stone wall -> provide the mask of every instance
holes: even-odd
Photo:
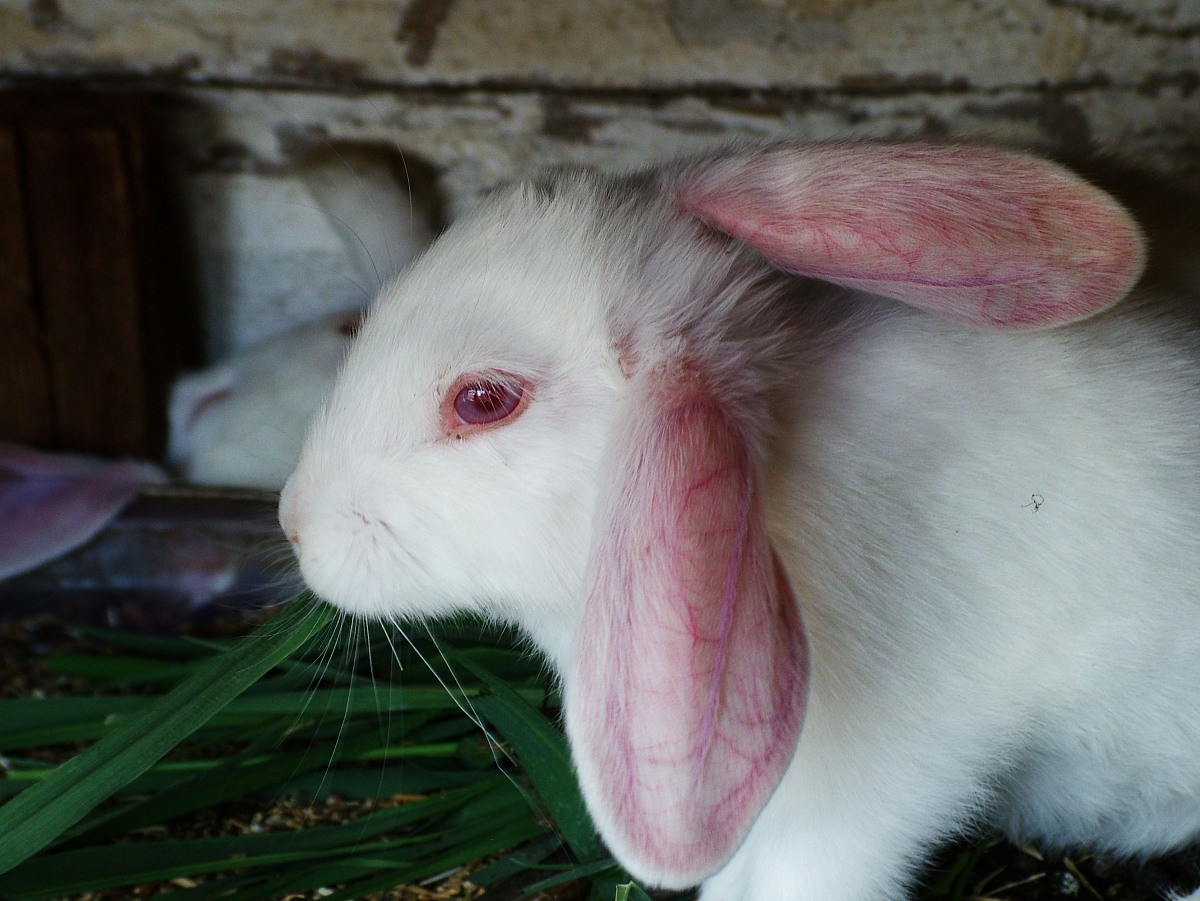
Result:
[[[343,140],[387,143],[432,167],[447,219],[499,181],[557,161],[625,167],[740,137],[956,136],[1006,141],[1074,157],[1100,150],[1124,165],[1200,185],[1200,0],[485,0],[0,0],[0,78],[11,84],[60,79],[123,90],[152,90],[169,96],[171,152],[190,213],[191,237],[206,302],[210,350],[219,352],[326,308],[360,300],[373,289],[351,272],[339,239],[293,174],[296,158],[323,143]]]

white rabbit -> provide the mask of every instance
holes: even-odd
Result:
[[[566,724],[585,797],[603,839],[636,878],[668,888],[703,882],[704,901],[831,901],[899,897],[932,843],[988,821],[1025,840],[1140,855],[1173,849],[1200,835],[1200,341],[1176,312],[1139,300],[1082,322],[1127,295],[1143,266],[1142,238],[1112,198],[1054,165],[1016,152],[954,145],[871,143],[748,148],[621,178],[569,170],[503,191],[455,226],[373,308],[283,494],[280,519],[317,594],[355,614],[396,619],[470,608],[519,622],[562,674]]]
[[[180,377],[173,386],[168,413],[169,428],[168,461],[191,483],[279,490],[295,465],[309,422],[330,390],[351,338],[361,319],[361,313],[349,310],[298,326],[248,347],[212,367]]]
[[[342,361],[348,340],[358,326],[359,312],[343,311],[294,327],[244,348],[205,370],[184,375],[174,384],[168,414],[170,429],[168,459],[190,482],[278,490],[294,467],[309,420],[320,407]],[[349,142],[321,144],[298,161],[296,170],[318,209],[342,242],[360,287],[380,285],[404,268],[428,246],[432,233],[433,193],[428,178],[410,179],[404,158],[393,147]]]

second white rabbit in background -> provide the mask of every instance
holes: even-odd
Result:
[[[168,463],[187,481],[198,484],[279,490],[295,465],[307,426],[329,391],[362,314],[348,309],[297,325],[234,352],[207,369],[178,378],[170,399]],[[420,255],[431,241],[434,215],[431,186],[410,178],[402,154],[390,147],[333,142],[306,154],[297,164],[297,172],[315,206],[341,242],[363,301]]]
[[[168,417],[170,432],[167,460],[186,481],[197,484],[279,490],[294,467],[310,421],[328,394],[362,316],[358,311],[347,311],[296,327],[244,349],[206,370],[181,376],[173,386]]]

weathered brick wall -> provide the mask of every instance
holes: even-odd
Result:
[[[175,156],[192,212],[193,236],[210,311],[210,345],[218,350],[357,295],[338,242],[289,171],[298,153],[330,138],[388,142],[434,166],[449,217],[501,180],[555,161],[628,166],[737,137],[961,136],[1004,140],[1073,156],[1099,149],[1125,163],[1197,185],[1200,180],[1200,0],[478,0],[0,0],[0,77],[15,83],[38,77],[160,89],[183,98],[173,125]]]
[[[988,90],[1021,86],[1099,83],[1140,87],[1193,71],[1200,32],[1200,4],[1189,0],[531,0],[12,0],[0,4],[4,64],[11,71],[79,71],[155,75],[192,82],[364,86],[506,86],[656,89],[674,91],[689,85],[831,89],[874,87]]]

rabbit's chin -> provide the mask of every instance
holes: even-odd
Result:
[[[326,567],[317,555],[299,554],[301,574],[309,589],[324,601],[355,618],[384,621],[394,621],[412,618],[450,614],[462,608],[461,598],[453,599],[409,586],[394,585],[389,589],[368,571]]]
[[[576,641],[577,611],[573,610],[567,592],[556,592],[539,602],[528,596],[517,597],[501,591],[473,596],[440,587],[400,578],[391,579],[393,590],[386,592],[370,574],[332,573],[315,564],[304,565],[302,556],[301,573],[310,590],[323,600],[353,618],[395,625],[418,624],[442,617],[465,614],[518,627],[538,650],[554,665],[561,669],[573,653]]]

